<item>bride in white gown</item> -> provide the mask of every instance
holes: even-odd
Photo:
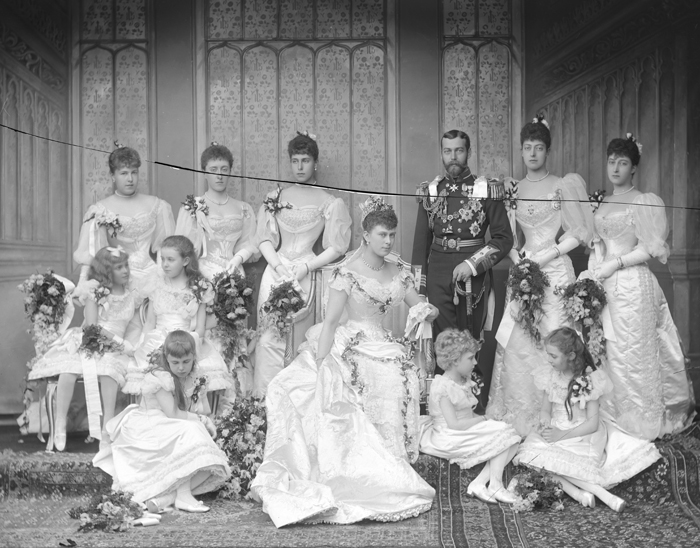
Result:
[[[417,293],[410,273],[384,260],[393,247],[397,223],[393,209],[378,200],[368,200],[369,208],[377,208],[362,219],[365,243],[348,263],[334,271],[324,323],[311,328],[297,358],[270,382],[266,400],[268,425],[264,459],[252,484],[251,492],[278,527],[300,522],[351,523],[366,519],[394,521],[418,515],[431,507],[434,491],[410,466],[418,457],[419,386],[416,366],[409,358],[406,347],[395,340],[381,324],[383,318],[402,302],[423,308],[425,319],[432,322],[438,310],[424,302]],[[348,318],[340,323],[345,312]]]

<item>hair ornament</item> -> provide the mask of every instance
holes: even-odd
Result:
[[[631,132],[627,132],[629,133],[626,133],[626,138],[636,144],[640,157],[642,154],[642,149],[643,145],[637,141],[637,140]]]
[[[212,141],[211,144],[211,146],[219,146],[219,143],[216,141]]]
[[[114,247],[107,246],[106,249],[110,252],[111,256],[115,258],[119,258],[121,254],[126,254],[125,250],[124,249],[121,245],[116,245],[118,246]]]
[[[315,141],[317,140],[317,136],[315,134],[309,133],[309,131],[308,130],[304,130],[303,132],[296,131],[298,135],[307,137]]]
[[[533,118],[532,123],[539,123],[543,125],[548,129],[549,129],[549,125],[544,116],[544,114],[540,113]]]
[[[117,140],[114,141],[114,146],[118,149],[125,148],[125,145],[122,144]]]
[[[385,202],[383,198],[377,195],[372,195],[364,202],[359,204],[359,207],[362,213],[361,217],[363,222],[369,213],[377,211],[393,210],[393,207]]]

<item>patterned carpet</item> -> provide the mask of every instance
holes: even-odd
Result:
[[[245,547],[374,547],[445,548],[478,547],[482,548],[571,547],[696,547],[700,545],[700,427],[695,425],[681,435],[658,443],[664,459],[637,477],[615,488],[614,492],[628,501],[629,505],[624,514],[617,514],[601,504],[593,509],[584,508],[568,500],[565,512],[514,513],[505,505],[488,505],[466,496],[466,486],[479,470],[464,471],[439,459],[422,455],[415,467],[438,491],[433,510],[417,518],[390,524],[369,522],[347,526],[295,526],[276,530],[257,503],[211,500],[212,512],[198,515],[176,512],[166,515],[159,526],[142,529],[137,528],[121,534],[76,533],[78,522],[66,516],[66,510],[84,501],[87,493],[102,489],[110,483],[109,479],[89,465],[90,455],[0,452],[0,486],[3,496],[0,506],[0,546],[55,546],[71,537],[79,546],[170,547],[180,546]],[[514,467],[508,467],[507,476],[514,474]]]

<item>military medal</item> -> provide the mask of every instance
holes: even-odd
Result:
[[[449,190],[450,192],[454,192],[457,191],[458,188],[456,184],[453,183],[449,185]]]
[[[463,196],[468,196],[471,194],[469,185],[466,182],[462,184],[462,187],[461,192]]]

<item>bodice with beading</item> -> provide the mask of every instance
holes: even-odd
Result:
[[[597,233],[605,245],[605,260],[616,258],[626,254],[633,250],[636,246],[638,242],[634,224],[634,217],[629,207],[621,211],[612,211],[604,215],[597,213],[594,217],[595,228]]]
[[[190,288],[177,289],[172,286],[167,279],[163,279],[151,296],[151,306],[153,306],[156,316],[156,329],[163,329],[170,331],[178,329],[191,330],[199,307],[199,302]]]
[[[312,247],[324,229],[325,223],[324,210],[333,198],[329,198],[322,206],[294,206],[281,210],[276,216],[281,238],[281,247],[277,252],[292,260],[312,253]]]
[[[523,249],[533,254],[541,250],[556,245],[555,239],[562,224],[561,219],[561,191],[557,190],[555,192],[539,196],[534,201],[521,200],[516,213],[516,218],[525,236],[526,240]]]

